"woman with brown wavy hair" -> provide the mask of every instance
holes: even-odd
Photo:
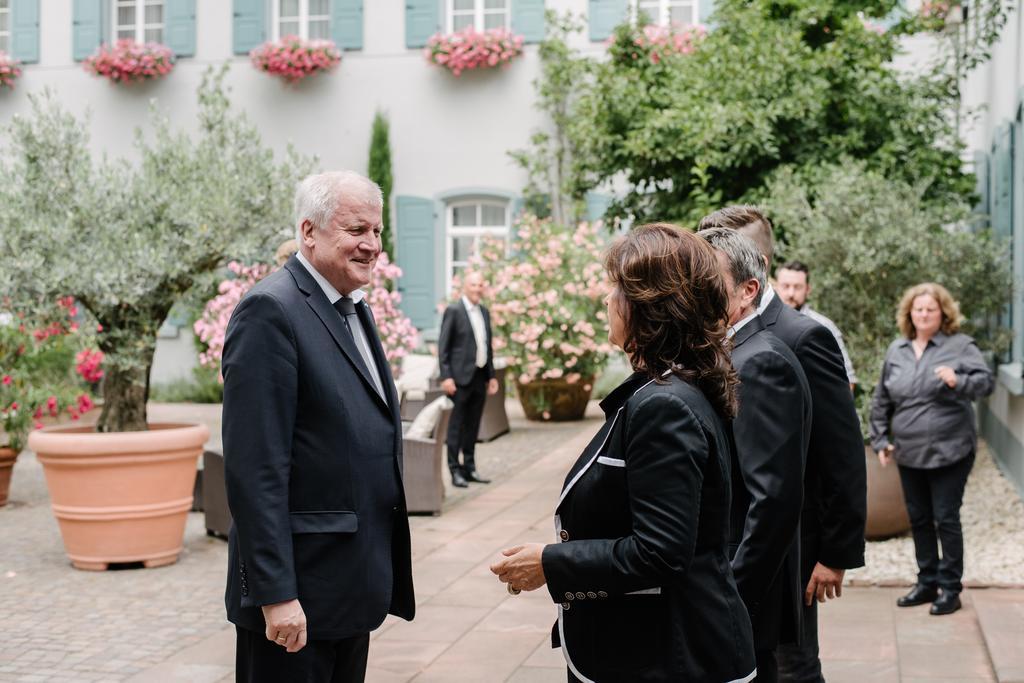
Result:
[[[546,586],[559,611],[552,644],[563,649],[570,681],[696,681],[720,683],[750,681],[756,673],[750,622],[732,575],[728,558],[730,487],[730,453],[724,423],[737,412],[736,377],[725,345],[728,298],[715,252],[705,241],[668,223],[638,227],[611,245],[604,264],[614,289],[607,299],[610,341],[628,354],[634,373],[600,403],[607,421],[569,471],[554,516],[559,543],[522,545],[503,551],[504,558],[490,567],[512,594]]]

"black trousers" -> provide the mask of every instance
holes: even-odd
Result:
[[[803,603],[801,643],[780,645],[777,650],[778,680],[788,683],[824,683],[819,656],[818,629],[818,604],[816,600],[809,606]]]
[[[757,671],[757,675],[754,680],[755,683],[775,683],[779,680],[777,659],[775,650],[771,649],[765,650],[755,650],[755,654]]]
[[[369,633],[340,640],[312,640],[298,653],[289,653],[282,647],[266,639],[265,634],[236,626],[237,635],[236,648],[236,683],[362,683],[365,679],[368,655]]]
[[[454,473],[459,468],[466,472],[475,472],[475,446],[484,407],[487,396],[486,392],[488,381],[485,369],[477,368],[468,385],[457,385],[456,393],[452,398],[454,405],[449,421],[446,443],[447,447],[449,470]],[[460,450],[463,457],[461,466],[459,460]]]
[[[927,586],[936,586],[947,592],[959,593],[962,589],[963,561],[963,538],[960,515],[965,486],[976,456],[972,453],[967,457],[948,466],[931,469],[923,469],[899,466],[899,472],[912,531],[918,568],[918,583]],[[942,549],[941,560],[939,553],[939,541]]]

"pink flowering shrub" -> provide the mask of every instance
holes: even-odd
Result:
[[[88,384],[95,384],[101,380],[104,373],[101,367],[104,358],[104,354],[98,350],[84,349],[77,354],[75,359],[76,363],[75,369],[79,376]]]
[[[260,70],[281,77],[290,83],[298,82],[304,78],[319,72],[329,71],[341,62],[341,53],[331,40],[304,40],[295,36],[286,36],[275,42],[268,42],[250,51],[250,58],[255,67]]]
[[[0,50],[0,88],[6,87],[12,89],[14,88],[14,82],[21,74],[21,63]]]
[[[117,40],[113,47],[102,45],[89,57],[83,63],[86,70],[96,75],[105,77],[116,83],[125,82],[130,83],[154,79],[167,75],[174,67],[174,55],[170,48],[156,43],[145,43],[141,44],[129,39]]]
[[[600,222],[581,223],[574,229],[526,215],[518,224],[512,242],[513,256],[507,257],[505,242],[498,240],[485,241],[470,265],[484,274],[488,286],[487,297],[494,334],[494,354],[506,358],[511,376],[523,385],[538,379],[564,379],[571,384],[581,381],[590,382],[605,363],[612,348],[608,341],[608,325],[603,300],[611,289],[603,272],[602,255],[606,234]]]
[[[390,263],[386,254],[381,253],[370,284],[367,288],[367,301],[373,314],[386,356],[393,373],[397,374],[402,359],[412,351],[419,343],[418,333],[410,320],[398,308],[401,298],[400,293],[388,290],[402,273],[399,267]],[[227,266],[236,277],[223,281],[218,288],[218,295],[207,303],[201,316],[195,323],[193,328],[197,336],[207,349],[199,355],[200,365],[220,371],[225,334],[230,317],[241,298],[258,282],[276,269],[264,264],[245,266],[233,261]]]
[[[634,39],[634,44],[646,51],[652,63],[657,64],[668,55],[675,54],[691,54],[696,48],[697,43],[705,37],[707,33],[706,28],[701,25],[686,25],[674,22],[669,26],[654,24],[644,26]]]
[[[522,54],[524,38],[504,28],[491,29],[483,32],[478,32],[471,26],[450,35],[437,34],[430,39],[425,50],[425,56],[429,62],[449,69],[455,76],[459,76],[464,70],[494,67],[500,65],[506,65],[514,58]]]

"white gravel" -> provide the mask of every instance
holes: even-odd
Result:
[[[965,569],[964,582],[967,586],[1024,587],[1024,503],[1012,483],[1003,476],[984,443],[979,443],[978,456],[967,485],[961,514],[965,543]],[[865,567],[846,572],[846,583],[853,585],[911,585],[916,577],[913,542],[909,534],[903,537],[867,543]]]

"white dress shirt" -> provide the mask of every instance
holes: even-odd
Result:
[[[462,296],[462,302],[467,311],[473,331],[476,347],[476,368],[484,368],[487,363],[487,342],[485,322],[481,311],[479,305],[473,304],[466,296]]]
[[[740,330],[744,326],[760,314],[757,310],[753,310],[749,314],[732,326],[727,331],[727,338],[733,338]]]

